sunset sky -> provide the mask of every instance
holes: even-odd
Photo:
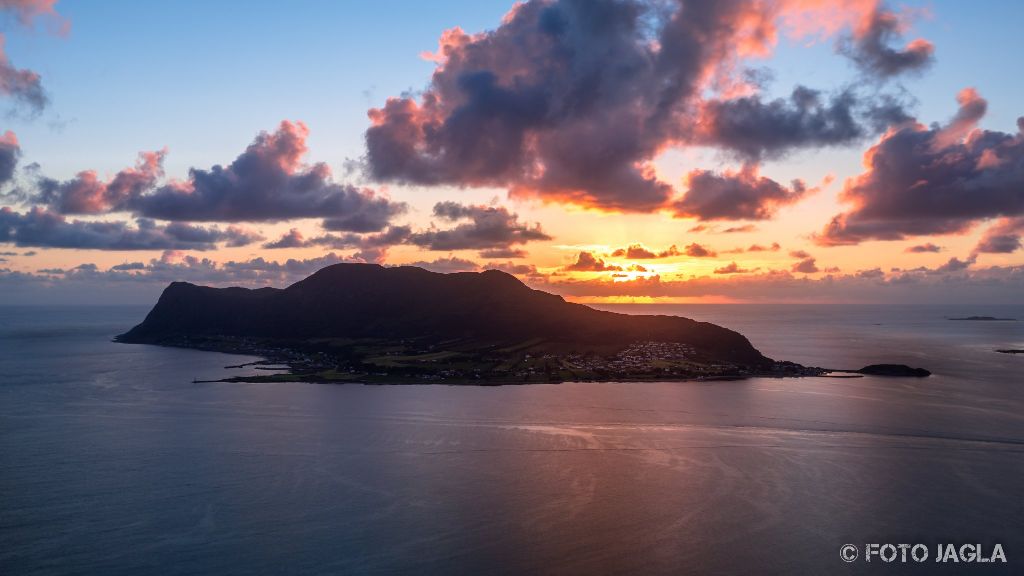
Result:
[[[580,302],[1018,302],[1024,290],[1024,79],[1015,60],[1024,52],[1024,4],[1016,2],[744,1],[649,0],[371,2],[115,2],[1,0],[0,5],[0,303],[149,303],[170,280],[214,285],[285,286],[328,264],[346,261],[417,265],[444,272],[499,268],[530,284]]]

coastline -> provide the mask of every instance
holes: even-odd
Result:
[[[521,372],[500,372],[479,368],[465,368],[459,372],[447,373],[443,365],[440,370],[433,366],[432,372],[386,371],[374,371],[340,367],[332,360],[316,361],[313,353],[286,348],[274,348],[266,345],[252,346],[229,345],[215,340],[205,340],[201,343],[178,343],[141,344],[250,356],[260,360],[223,367],[227,369],[250,367],[269,373],[221,378],[195,379],[192,383],[280,383],[284,382],[328,384],[409,385],[437,384],[463,386],[490,386],[544,384],[555,384],[571,382],[715,382],[744,380],[751,378],[796,378],[811,377],[856,378],[864,376],[853,370],[839,370],[805,366],[787,361],[774,361],[768,369],[753,369],[749,367],[723,364],[704,364],[692,363],[691,369],[685,370],[644,365],[640,368],[602,372],[560,372],[556,377],[550,372],[535,371],[525,375]]]

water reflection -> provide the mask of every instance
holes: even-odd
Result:
[[[89,312],[76,311],[72,321],[83,328],[63,333],[60,317],[7,314],[0,323],[0,370],[9,377],[0,387],[0,538],[0,571],[7,573],[296,573],[421,572],[696,573],[700,572],[843,573],[837,550],[845,542],[1002,542],[1012,562],[1024,534],[1017,484],[1024,471],[1024,409],[1016,370],[1002,358],[989,365],[978,360],[995,334],[970,327],[958,338],[920,334],[900,348],[941,373],[924,381],[803,379],[702,383],[584,384],[499,387],[191,384],[193,376],[219,375],[239,358],[201,352],[112,344],[106,335],[135,320],[135,311],[114,310],[89,329]],[[985,368],[962,378],[944,356]],[[824,310],[820,324],[845,335],[834,311]],[[847,320],[851,332],[875,325],[859,313]],[[45,338],[19,337],[36,324],[50,331]],[[819,332],[822,351],[843,348]],[[772,329],[748,325],[755,343]],[[935,326],[912,317],[906,323],[928,332]]]

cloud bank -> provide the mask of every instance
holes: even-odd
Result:
[[[794,0],[749,2],[569,0],[532,0],[516,5],[494,30],[471,35],[457,28],[445,32],[432,59],[437,63],[432,79],[419,97],[399,96],[368,112],[373,125],[366,131],[367,171],[374,179],[427,185],[504,186],[511,194],[617,211],[648,211],[665,207],[675,194],[673,186],[657,177],[650,164],[664,149],[711,145],[752,160],[810,146],[849,144],[907,116],[893,97],[848,89],[827,97],[812,88],[797,87],[789,98],[765,101],[747,79],[743,62],[770,54],[781,31],[799,37],[822,31],[821,20],[836,24],[824,33],[844,32],[849,41],[843,50],[868,72],[888,76],[920,68],[931,55],[930,44],[918,40],[903,48],[893,48],[907,20],[876,2],[851,2],[838,5]]]

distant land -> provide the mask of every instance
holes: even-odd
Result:
[[[958,321],[1016,321],[1016,318],[1000,318],[989,316],[970,316],[966,317],[949,318],[949,320]]]
[[[716,325],[676,316],[621,314],[596,310],[529,287],[511,275],[498,271],[439,274],[415,267],[348,263],[329,266],[284,289],[210,288],[182,282],[170,283],[143,322],[115,339],[120,342],[164,345],[260,356],[267,359],[258,363],[265,374],[229,380],[248,381],[505,384],[575,381],[607,381],[733,379],[754,376],[821,376],[829,370],[766,358],[740,333]],[[923,375],[907,367],[886,364],[886,375]]]

